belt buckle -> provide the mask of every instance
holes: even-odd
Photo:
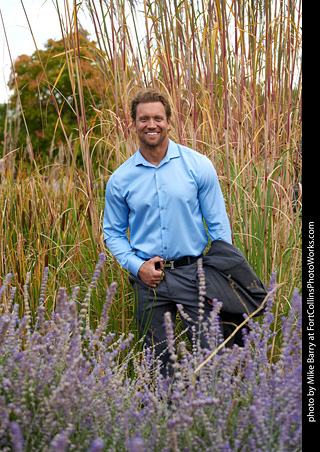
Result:
[[[171,270],[175,269],[174,262],[174,260],[171,260],[167,262],[167,266],[169,263],[169,269]]]

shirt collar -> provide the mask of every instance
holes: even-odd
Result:
[[[159,167],[166,163],[173,158],[177,158],[180,157],[180,152],[178,147],[176,143],[169,139],[169,142],[167,151],[165,156],[161,162],[160,161]],[[140,151],[140,146],[137,152],[136,151],[135,160],[135,164],[136,166],[141,165],[152,167],[156,167],[155,166],[146,160],[143,156]]]

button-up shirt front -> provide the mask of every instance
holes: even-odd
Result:
[[[157,256],[170,260],[185,256],[198,256],[203,252],[208,242],[208,237],[203,219],[205,219],[211,240],[223,240],[231,243],[231,231],[223,197],[215,170],[210,160],[205,156],[189,148],[179,145],[170,140],[168,149],[164,158],[157,167],[147,161],[139,150],[113,173],[107,184],[103,224],[104,236],[106,245],[122,266],[136,275],[144,260]],[[130,242],[127,233],[128,227],[130,232]]]

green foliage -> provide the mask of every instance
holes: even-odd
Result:
[[[57,149],[72,133],[76,137],[79,133],[80,106],[79,95],[76,90],[79,76],[76,72],[74,60],[78,58],[77,51],[69,47],[67,39],[56,41],[49,39],[45,46],[45,49],[34,52],[31,56],[20,55],[14,63],[14,72],[11,76],[9,86],[14,91],[9,101],[12,111],[22,107],[34,151],[38,153],[41,158]],[[101,100],[103,96],[103,88],[100,82],[100,74],[94,60],[94,43],[87,38],[87,34],[83,31],[79,40],[81,77],[86,81],[83,87],[84,113],[89,123],[94,122],[96,114],[93,107],[101,106]],[[20,119],[15,125],[19,128],[17,146],[26,146],[26,130],[24,122]],[[17,87],[20,93],[18,98]]]

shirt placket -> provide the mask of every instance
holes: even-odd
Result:
[[[166,193],[164,180],[162,177],[163,172],[161,168],[156,168],[155,173],[155,179],[156,187],[158,195],[158,204],[159,212],[160,226],[162,242],[162,248],[163,258],[168,258],[168,227],[166,211]]]

